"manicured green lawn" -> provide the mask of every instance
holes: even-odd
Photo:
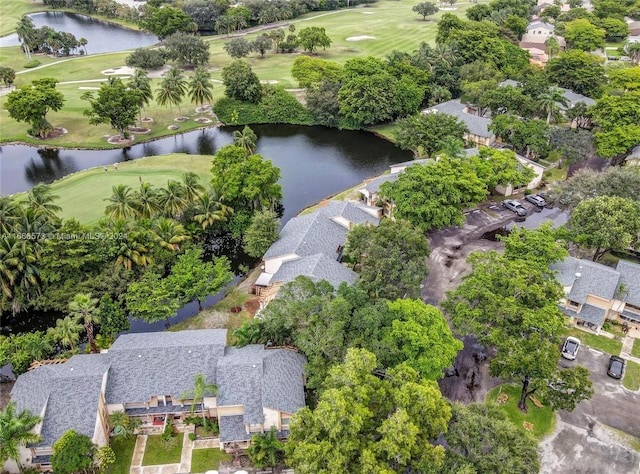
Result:
[[[35,12],[49,10],[41,1],[25,0],[2,0],[0,3],[0,37],[12,33],[15,29],[16,24],[25,13]]]
[[[142,463],[143,466],[180,463],[183,440],[183,433],[178,433],[173,437],[169,443],[163,442],[161,435],[148,435]]]
[[[636,391],[640,389],[640,364],[632,361],[627,361],[626,363],[625,374],[623,380],[623,384],[627,389],[631,390]]]
[[[218,469],[220,461],[231,461],[234,457],[217,448],[209,448],[207,449],[194,449],[192,453],[191,472],[198,473],[202,473],[210,470],[214,470]]]
[[[634,342],[631,353],[632,356],[636,357],[640,357],[640,339],[635,339]]]
[[[112,187],[121,184],[125,184],[137,190],[139,186],[139,177],[157,187],[164,187],[169,179],[180,180],[183,173],[189,171],[197,173],[201,177],[201,182],[206,188],[210,179],[211,156],[178,154],[163,155],[138,159],[127,162],[119,163],[117,171],[111,165],[106,173],[103,167],[97,167],[68,176],[52,184],[52,191],[60,197],[56,202],[62,209],[58,216],[65,219],[73,217],[80,222],[86,224],[96,223],[104,214],[104,209],[107,204],[104,199],[112,195]]]
[[[381,125],[378,125],[368,128],[373,132],[383,137],[392,142],[395,142],[395,134],[399,128],[395,122],[391,122],[393,123],[389,123]]]
[[[565,328],[563,332],[563,336],[573,336],[579,339],[583,345],[585,345],[612,355],[619,355],[622,348],[622,342],[618,340],[607,338],[607,337],[589,333],[573,327],[571,328]]]
[[[541,408],[536,407],[528,398],[527,401],[528,413],[521,412],[517,406],[521,392],[521,387],[513,385],[504,384],[489,391],[486,397],[486,401],[496,402],[497,397],[501,394],[507,394],[509,398],[504,404],[498,405],[506,414],[511,421],[522,430],[526,431],[522,422],[528,422],[533,424],[532,434],[539,439],[552,432],[555,425],[555,413],[551,408],[546,406]]]
[[[326,12],[313,12],[291,21],[299,29],[310,26],[323,26],[333,43],[327,50],[317,52],[318,57],[342,63],[351,58],[369,55],[384,57],[394,50],[411,52],[418,48],[421,42],[434,43],[437,21],[446,11],[441,11],[427,21],[423,21],[420,16],[410,10],[416,4],[415,0],[382,0],[368,7]],[[52,77],[61,81],[57,88],[65,95],[66,101],[61,111],[49,114],[48,119],[53,125],[66,128],[69,133],[63,137],[46,141],[51,146],[110,147],[102,135],[115,133],[108,125],[88,126],[88,119],[81,114],[87,107],[87,102],[79,99],[83,91],[78,87],[98,87],[99,83],[86,83],[64,84],[69,81],[104,80],[103,70],[124,65],[127,52],[92,55],[74,58],[37,58],[44,64],[51,64],[39,69],[23,69],[26,60],[18,47],[10,48],[0,48],[0,62],[18,71],[15,84],[19,86],[44,77]],[[281,54],[269,52],[263,60],[257,52],[246,58],[260,79],[272,81],[289,88],[297,88],[298,84],[291,76],[290,71],[293,61],[303,53]],[[28,138],[25,133],[29,125],[15,122],[2,107],[6,98],[0,99],[0,142],[19,141],[34,144],[42,144],[37,140]],[[176,133],[166,130],[177,113],[157,105],[154,101],[148,108],[147,114],[155,119],[149,139]],[[221,68],[232,61],[223,48],[227,38],[215,36],[207,39],[210,43],[210,66],[214,79],[221,79]],[[472,3],[457,5],[453,13],[463,16],[466,10]],[[181,132],[198,127],[197,123],[192,121],[181,125]],[[214,101],[223,95],[223,87],[217,84],[214,88]],[[193,108],[186,99],[183,105],[187,115],[194,116]],[[375,37],[358,41],[346,41],[359,36]],[[251,39],[262,33],[256,32],[247,35],[247,39]],[[27,0],[10,0],[14,3],[24,5]],[[156,79],[153,89],[158,88]],[[489,0],[479,0],[483,4]]]
[[[47,113],[47,119],[53,126],[66,128],[68,133],[58,138],[46,140],[46,146],[77,146],[85,148],[120,148],[116,145],[109,145],[105,136],[117,135],[117,131],[111,128],[109,124],[90,125],[87,117],[82,114],[89,106],[89,102],[80,98],[89,88],[99,88],[101,83],[91,82],[84,83],[58,84],[57,89],[65,96],[65,103],[60,111]],[[139,141],[170,135],[176,133],[166,128],[174,123],[173,119],[178,116],[177,108],[162,107],[154,101],[145,109],[144,115],[153,118],[155,122],[144,125],[152,130],[149,134],[137,136]],[[6,95],[0,98],[0,122],[2,126],[0,130],[0,142],[18,141],[38,145],[44,145],[43,140],[28,137],[27,132],[29,125],[23,122],[18,122],[10,118],[7,110],[2,107],[6,100]],[[189,117],[193,120],[179,124],[181,132],[192,130],[203,126],[194,120],[201,116],[195,112],[195,106],[186,97],[181,106],[181,114]],[[223,87],[219,84],[214,84],[213,95],[213,102],[223,95]],[[151,87],[154,91],[158,88],[159,79],[154,79]],[[78,60],[76,65],[72,60],[69,67],[81,64]]]
[[[116,462],[107,469],[106,474],[129,474],[131,463],[136,442],[136,437],[132,436],[127,439],[121,437],[113,438],[111,439],[110,444],[116,456]]]

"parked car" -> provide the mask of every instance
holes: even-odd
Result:
[[[565,341],[562,348],[561,354],[563,358],[570,360],[575,360],[581,344],[580,340],[574,337],[569,336]]]
[[[538,194],[531,194],[526,196],[525,195],[525,200],[541,208],[545,206],[546,205],[546,201],[543,197]]]
[[[607,370],[607,374],[612,377],[618,379],[622,378],[625,363],[624,359],[617,356],[612,355],[609,360],[608,368]]]
[[[502,206],[510,210],[519,216],[527,216],[527,209],[517,200],[512,200],[508,199],[502,202]]]

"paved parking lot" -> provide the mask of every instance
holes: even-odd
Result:
[[[542,452],[542,473],[556,473],[560,470],[588,474],[634,474],[640,472],[640,452],[632,450],[621,436],[606,427],[610,427],[640,439],[640,393],[628,391],[622,387],[621,382],[606,375],[609,355],[583,346],[575,361],[561,360],[560,367],[567,368],[579,365],[588,368],[595,393],[591,399],[580,403],[573,412],[559,411],[556,432],[541,444]]]

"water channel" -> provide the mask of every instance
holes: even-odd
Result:
[[[33,20],[36,29],[47,25],[57,31],[64,31],[72,34],[78,39],[83,38],[87,39],[86,49],[88,54],[116,52],[153,45],[159,41],[156,36],[145,32],[126,28],[118,25],[98,20],[80,14],[61,12],[42,12],[27,15]],[[0,47],[15,46],[21,45],[15,33],[10,35],[0,38]]]
[[[328,128],[279,125],[257,125],[251,127],[258,137],[257,151],[281,169],[281,183],[284,196],[284,213],[282,219],[284,223],[303,209],[345,189],[352,187],[364,179],[383,173],[392,164],[412,159],[411,153],[400,150],[391,143],[368,132],[340,131]],[[180,153],[213,155],[221,146],[232,143],[234,129],[225,127],[198,130],[146,143],[138,144],[126,149],[95,150],[47,149],[24,145],[5,145],[0,148],[0,194],[5,195],[28,190],[40,182],[49,183],[72,173],[93,167],[113,164],[138,158],[176,152]],[[3,332],[25,332],[49,327],[60,315],[49,313],[20,314],[18,319],[5,318]],[[150,325],[141,321],[133,321],[132,332],[164,330],[164,321]],[[180,310],[170,322],[175,323],[197,313],[197,304],[191,303]],[[213,304],[220,296],[210,296],[205,305]]]

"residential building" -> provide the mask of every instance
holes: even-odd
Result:
[[[380,188],[383,183],[388,182],[395,181],[400,173],[404,171],[408,166],[417,165],[423,165],[435,161],[431,159],[418,159],[390,165],[390,173],[379,176],[370,180],[366,181],[364,187],[359,189],[360,197],[361,201],[368,206],[382,206],[382,214],[390,218],[390,208],[386,202],[381,202],[379,194]]]
[[[640,20],[633,19],[626,16],[625,21],[629,28],[629,35],[632,36],[640,36]]]
[[[564,38],[555,34],[555,26],[551,24],[538,20],[530,22],[518,45],[524,49],[535,48],[541,50],[546,51],[546,42],[550,37],[555,37],[562,51],[566,48],[566,42]]]
[[[240,348],[226,346],[227,331],[218,329],[172,332],[126,334],[119,337],[109,349],[99,354],[83,354],[74,356],[62,364],[40,366],[18,377],[11,394],[19,410],[26,409],[44,419],[35,429],[42,438],[40,442],[22,450],[22,465],[31,465],[49,471],[53,444],[70,428],[89,436],[96,445],[106,445],[110,436],[109,415],[120,410],[141,420],[143,433],[161,433],[169,419],[177,426],[181,426],[192,410],[219,420],[221,449],[231,443],[245,447],[253,434],[268,431],[273,425],[282,439],[288,435],[289,420],[296,411],[305,406],[304,391],[304,356],[290,350],[253,345]],[[208,395],[202,400],[182,399],[182,395],[193,389],[195,376],[199,373],[204,374],[208,383],[217,384],[218,396]],[[6,465],[10,472],[17,472],[17,466]]]
[[[496,137],[488,128],[491,122],[490,118],[479,116],[474,108],[462,103],[459,99],[454,99],[431,107],[422,111],[422,114],[437,113],[442,113],[454,116],[463,122],[469,131],[463,136],[467,142],[472,142],[479,146],[490,146],[496,142]]]
[[[635,263],[624,260],[620,260],[615,268],[587,260],[568,257],[564,260],[550,267],[557,272],[556,278],[563,286],[566,297],[561,303],[562,310],[575,324],[584,325],[598,333],[606,319],[640,323],[640,264]]]
[[[326,205],[311,213],[298,216],[288,221],[280,233],[279,239],[271,245],[263,257],[263,271],[255,283],[255,290],[261,297],[261,306],[265,305],[276,296],[279,287],[301,275],[306,276],[315,281],[325,279],[334,286],[338,286],[341,282],[354,283],[357,276],[355,272],[341,263],[343,246],[346,242],[348,231],[356,224],[378,225],[381,213],[380,208],[344,201],[329,201]]]

